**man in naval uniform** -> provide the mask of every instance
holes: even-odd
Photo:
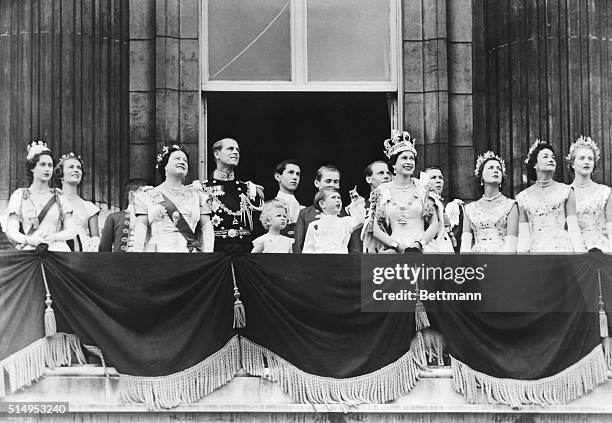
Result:
[[[236,140],[229,138],[225,138],[213,143],[213,153],[216,164],[216,168],[208,181],[205,182],[206,190],[211,196],[212,222],[215,235],[214,252],[250,252],[252,248],[252,241],[255,237],[263,232],[259,218],[263,202],[263,189],[251,182],[242,182],[235,179],[234,172],[239,163],[240,157],[240,149]]]

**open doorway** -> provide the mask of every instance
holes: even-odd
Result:
[[[273,174],[275,165],[283,159],[296,158],[302,164],[302,177],[296,196],[301,204],[311,205],[315,190],[313,182],[315,170],[323,164],[334,164],[341,169],[341,191],[344,202],[348,201],[348,190],[356,185],[363,196],[369,191],[364,179],[363,171],[367,164],[375,160],[385,160],[382,141],[389,137],[391,125],[386,93],[356,93],[210,92],[205,94],[207,99],[207,120],[208,152],[214,141],[226,137],[237,138],[241,148],[241,159],[236,176],[243,180],[251,180],[265,186],[266,199],[274,197],[278,189]],[[214,169],[214,160],[209,153],[208,170]]]

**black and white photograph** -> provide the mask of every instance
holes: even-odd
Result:
[[[612,422],[612,0],[0,0],[0,422],[143,422],[192,421],[213,422]]]

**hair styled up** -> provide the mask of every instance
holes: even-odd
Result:
[[[81,165],[82,177],[86,176],[85,175],[85,169],[83,161],[81,157],[70,153],[69,155],[65,155],[61,157],[54,169],[54,173],[53,173],[55,185],[61,188],[63,184],[64,172],[64,163],[71,159],[79,161]]]
[[[25,163],[27,179],[29,183],[32,183],[33,177],[32,170],[35,168],[39,161],[41,156],[46,155],[52,158],[52,164],[55,164],[55,160],[52,152],[44,141],[40,140],[36,140],[28,143],[26,149],[27,153],[26,158],[26,165]]]
[[[395,166],[396,163],[400,155],[406,152],[408,152],[412,153],[414,157],[415,166],[416,168],[417,160],[417,156],[413,151],[409,150],[403,150],[394,154],[389,158],[388,165],[392,167]]]
[[[265,230],[269,229],[269,225],[268,221],[275,212],[280,209],[287,215],[287,209],[286,204],[282,201],[277,199],[273,199],[266,202],[263,207],[260,217],[260,220]]]
[[[495,161],[499,163],[503,167],[502,163],[498,157],[491,157],[484,160],[480,165],[477,170],[475,177],[475,179],[479,188],[480,194],[484,193],[484,186],[480,183],[482,183],[482,175],[486,164],[491,161]],[[499,185],[499,190],[502,191],[506,176],[503,169],[501,173],[502,177],[501,183]]]
[[[179,151],[184,153],[187,159],[188,164],[189,162],[189,156],[186,150],[181,146],[175,144],[170,146],[164,146],[161,153],[157,155],[157,163],[156,167],[161,177],[161,181],[165,181],[166,177],[166,172],[165,168],[168,163],[170,157],[173,152]]]
[[[539,152],[546,149],[550,150],[554,155],[555,153],[553,147],[549,144],[545,142],[541,142],[531,149],[526,161],[527,171],[527,178],[534,181],[537,180],[537,173],[535,169],[535,164],[537,163],[537,159]]]

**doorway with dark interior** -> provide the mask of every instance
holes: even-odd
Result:
[[[227,137],[234,138],[239,142],[241,150],[241,161],[236,173],[240,180],[250,180],[264,186],[267,199],[274,198],[279,187],[273,177],[275,164],[285,159],[294,158],[301,163],[301,181],[295,197],[305,206],[312,204],[315,189],[313,182],[316,169],[325,164],[335,164],[341,171],[341,191],[343,202],[349,201],[348,191],[357,185],[359,192],[365,196],[369,191],[362,174],[367,164],[375,160],[385,160],[383,140],[389,137],[391,125],[386,93],[354,93],[210,92],[205,94],[207,102],[208,169],[210,174],[215,165],[210,148],[215,141]]]

